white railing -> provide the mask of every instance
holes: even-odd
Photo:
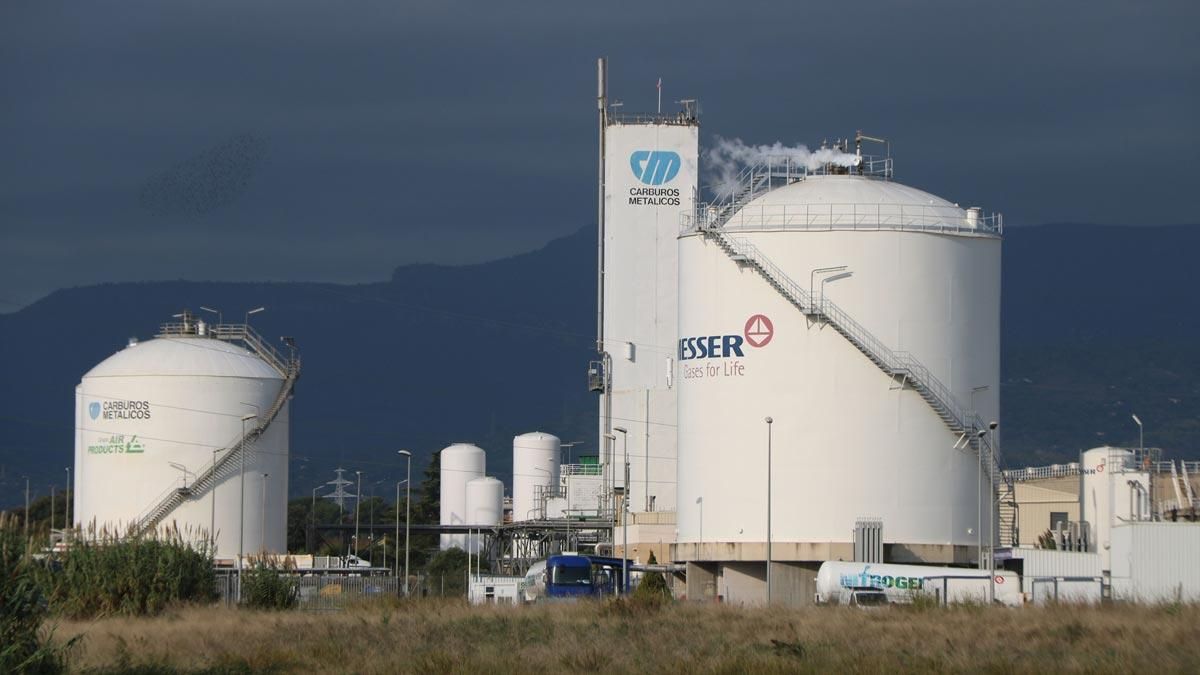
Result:
[[[1028,467],[1004,471],[1006,477],[1015,481],[1035,480],[1070,476],[1079,475],[1079,463],[1070,463],[1036,467]]]
[[[973,216],[954,206],[944,205],[914,205],[887,203],[836,203],[802,204],[775,203],[771,204],[747,204],[724,213],[709,206],[703,206],[691,214],[684,214],[682,226],[683,234],[702,227],[720,226],[728,230],[760,231],[767,230],[799,230],[926,231],[965,234],[1000,235],[1003,231],[1003,221],[1001,213]]]

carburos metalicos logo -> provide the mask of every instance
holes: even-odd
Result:
[[[678,175],[681,165],[681,159],[678,153],[672,151],[650,150],[636,150],[630,156],[630,166],[633,174],[643,185],[660,186],[670,182]],[[680,197],[678,188],[640,187],[632,187],[629,191],[629,204],[636,206],[680,206]]]
[[[107,420],[146,420],[151,419],[151,405],[146,401],[124,400],[115,401],[93,402],[89,404],[88,409],[89,416],[94,420],[100,417]]]
[[[681,164],[680,156],[676,152],[664,151],[637,150],[630,155],[630,162],[633,173],[644,184],[657,186],[669,182],[675,178],[679,171]]]

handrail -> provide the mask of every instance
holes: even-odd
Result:
[[[831,231],[836,230],[865,231],[929,231],[962,234],[999,235],[1003,233],[1003,217],[1000,213],[974,214],[955,206],[943,205],[853,202],[849,203],[787,203],[722,205],[715,208],[709,204],[699,204],[692,214],[683,214],[680,234],[686,234],[702,227],[720,227],[727,230]],[[751,200],[758,195],[750,194]]]

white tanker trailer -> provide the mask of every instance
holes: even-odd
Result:
[[[988,597],[989,571],[979,569],[853,562],[827,561],[820,566],[816,581],[816,599],[817,603],[842,604],[843,596],[862,589],[881,589],[892,603],[910,602],[917,595],[935,598],[941,602],[986,602]],[[996,571],[994,583],[996,602],[1016,607],[1024,603],[1018,575],[1010,571]]]

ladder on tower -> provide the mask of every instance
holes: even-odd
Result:
[[[188,501],[198,499],[206,495],[227,476],[246,453],[252,453],[254,444],[267,430],[291,397],[300,374],[300,359],[294,355],[284,356],[273,349],[247,325],[215,325],[209,333],[216,339],[241,342],[283,376],[281,386],[272,404],[252,428],[247,431],[221,453],[219,458],[206,469],[198,474],[191,484],[180,487],[173,486],[157,497],[149,508],[142,512],[134,522],[132,532],[133,536],[141,536],[153,531],[174,511]],[[210,538],[216,534],[208,533]]]
[[[1006,494],[1011,499],[1013,487],[1011,479],[1001,470],[1000,461],[985,434],[978,433],[986,428],[982,420],[975,411],[969,410],[957,402],[951,390],[911,353],[891,349],[859,323],[848,313],[827,298],[815,299],[747,239],[731,236],[720,227],[705,223],[698,228],[702,235],[712,241],[736,263],[753,269],[770,285],[810,320],[824,323],[844,338],[869,360],[892,379],[916,392],[952,432],[967,442],[984,461],[988,462],[993,479],[993,499],[1000,502]],[[1012,544],[1016,529],[1015,520],[1008,530],[1008,542]]]

